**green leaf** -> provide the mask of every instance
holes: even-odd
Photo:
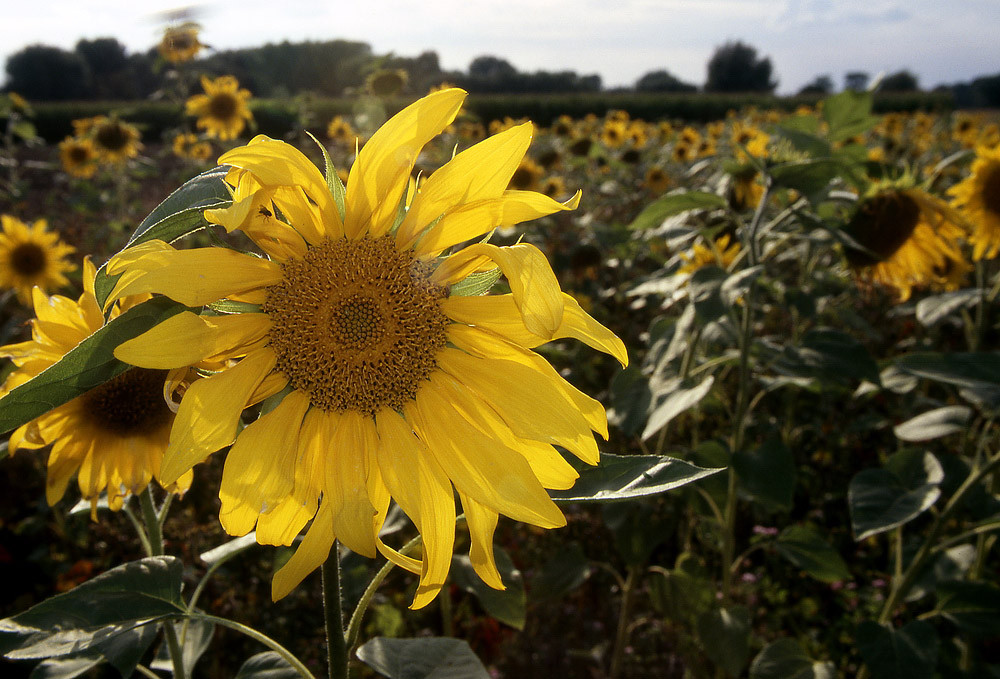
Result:
[[[669,539],[676,524],[675,518],[658,511],[651,503],[630,502],[604,505],[602,513],[605,524],[613,534],[618,554],[627,565],[639,567],[647,564],[655,549]]]
[[[690,573],[679,567],[667,572],[654,570],[649,579],[651,601],[658,610],[669,619],[685,625],[692,625],[691,621],[700,614],[710,609],[715,602],[716,587],[712,581],[695,573]],[[657,579],[656,574],[663,576]]]
[[[531,585],[532,598],[536,602],[548,602],[558,599],[579,587],[588,579],[594,570],[578,542],[572,542],[559,550],[554,557],[541,566],[537,574],[532,580]]]
[[[748,451],[738,451],[733,455],[732,464],[741,482],[742,490],[766,506],[775,509],[790,509],[792,502],[796,478],[795,462],[792,454],[780,439],[774,438],[766,441],[756,449]]]
[[[966,431],[968,422],[972,412],[968,406],[948,406],[935,409],[918,415],[895,427],[893,431],[898,438],[904,441],[913,442],[927,441],[954,433]]]
[[[830,158],[815,159],[790,161],[776,165],[769,170],[771,176],[778,186],[794,189],[808,196],[814,196],[824,189],[836,178],[842,173],[843,163]]]
[[[275,651],[268,651],[254,655],[244,662],[234,679],[302,679],[297,670]]]
[[[195,665],[211,644],[215,629],[215,624],[207,620],[195,618],[177,622],[168,621],[163,624],[174,626],[181,650],[181,657],[186,677],[192,677]],[[168,644],[162,642],[151,665],[151,669],[173,673],[173,662],[169,654]]]
[[[155,621],[183,615],[185,611],[181,598],[182,563],[174,557],[161,556],[148,558],[124,564],[98,576],[65,593],[50,598],[17,615],[0,621],[0,649],[10,659],[48,658],[95,649],[104,644],[105,653],[115,637]]]
[[[486,612],[498,620],[519,630],[523,630],[526,617],[526,609],[527,603],[522,574],[514,565],[504,550],[496,547],[494,552],[496,565],[506,589],[502,590],[495,590],[482,581],[475,572],[467,555],[454,555],[450,576],[454,584],[477,597]]]
[[[33,123],[27,120],[22,119],[13,124],[10,128],[10,131],[16,136],[25,141],[31,141],[37,137],[37,130]]]
[[[555,502],[563,503],[576,502],[607,502],[631,499],[660,494],[722,471],[721,468],[710,469],[696,466],[682,460],[666,456],[648,455],[634,455],[624,456],[602,453],[600,463],[594,468],[572,457],[567,459],[580,473],[580,477],[572,489],[548,491]]]
[[[926,484],[910,489],[906,488],[896,474],[884,469],[868,469],[860,472],[853,477],[849,485],[848,500],[855,540],[861,540],[907,523],[931,507],[941,494],[938,484]]]
[[[714,664],[721,668],[729,677],[739,677],[746,663],[749,651],[750,631],[750,615],[748,609],[742,606],[715,608],[698,616],[696,626],[699,641]]]
[[[634,230],[644,230],[659,227],[663,221],[672,216],[689,210],[725,208],[727,204],[725,198],[713,193],[694,191],[680,192],[663,196],[646,206],[629,226],[628,228]]]
[[[616,374],[611,383],[611,400],[612,406],[608,411],[607,415],[609,423],[621,428],[624,433],[631,436],[639,433],[645,426],[652,398],[649,381],[640,368],[633,364]]]
[[[46,660],[38,664],[32,671],[29,679],[71,679],[84,674],[101,663],[104,659],[94,653],[77,657],[66,657]]]
[[[388,679],[489,679],[490,675],[465,640],[445,638],[394,639],[377,637],[370,640],[357,649],[356,654],[359,659]]]
[[[796,129],[794,125],[790,126],[786,123],[776,128],[777,134],[788,140],[796,150],[806,153],[813,158],[824,158],[832,156],[832,147],[826,139],[816,135],[815,123],[816,119],[811,116],[799,118],[802,120],[813,120],[813,130]]]
[[[110,322],[78,345],[56,363],[32,379],[0,398],[0,433],[10,431],[106,382],[132,367],[116,359],[113,354],[114,349],[122,343],[139,335],[187,308],[165,297],[158,297],[136,306]]]
[[[936,557],[932,566],[923,570],[910,589],[906,597],[907,602],[917,601],[937,590],[938,583],[962,579],[976,560],[976,548],[969,544],[963,544],[947,550]],[[995,526],[1000,529],[1000,524]]]
[[[857,647],[871,674],[872,679],[932,679],[938,656],[939,639],[934,629],[929,623],[922,621],[913,621],[899,630],[870,621],[860,623],[857,632]]]
[[[688,283],[688,293],[695,310],[696,316],[705,324],[719,319],[726,313],[727,307],[720,292],[730,275],[725,270],[717,266],[703,266],[693,273]]]
[[[224,181],[228,168],[216,167],[201,174],[185,183],[166,198],[143,220],[129,239],[124,249],[155,239],[171,242],[207,226],[203,213],[205,209],[225,207],[232,204],[231,195]],[[103,307],[118,278],[106,275],[106,264],[99,267],[95,281],[95,292],[99,305]]]
[[[199,555],[199,559],[207,565],[213,565],[218,562],[224,562],[248,549],[256,544],[256,532],[253,531],[248,534],[231,540]]]
[[[994,583],[961,581],[939,582],[937,589],[937,604],[936,611],[959,627],[966,633],[978,638],[995,637],[1000,634],[1000,588]]]
[[[896,360],[897,368],[916,376],[947,384],[968,388],[977,388],[987,386],[1000,387],[1000,353],[948,353],[915,352],[903,356]]]
[[[886,461],[884,468],[894,474],[906,488],[913,489],[925,485],[939,485],[944,481],[945,475],[944,469],[938,460],[932,453],[922,450],[910,448],[896,452]]]
[[[328,188],[337,206],[341,221],[345,220],[346,216],[346,188],[341,180],[326,146],[321,143],[316,137],[307,131],[306,133],[316,144],[320,149],[324,158],[324,173]]]
[[[806,526],[789,526],[779,535],[775,543],[778,552],[791,563],[819,581],[830,583],[850,579],[850,573],[846,564],[838,552],[822,538],[820,534]]]
[[[714,375],[708,375],[696,386],[689,388],[682,388],[680,379],[672,383],[673,388],[668,394],[653,410],[641,435],[643,441],[647,440],[668,424],[672,419],[695,406],[710,392],[715,380]]]
[[[954,312],[960,309],[972,307],[983,299],[984,291],[978,288],[948,292],[924,298],[919,301],[916,306],[916,317],[919,322],[928,327],[933,325],[948,317]]]
[[[809,657],[796,639],[782,638],[769,643],[754,659],[749,670],[750,679],[835,679],[836,675],[833,663],[815,661]]]
[[[501,275],[501,271],[498,267],[484,272],[475,272],[450,287],[449,296],[475,296],[482,295],[488,292],[499,279]]]
[[[822,118],[828,123],[827,138],[832,142],[842,141],[864,133],[878,122],[878,118],[871,115],[872,103],[872,95],[868,92],[855,92],[849,90],[827,98],[823,102]]]
[[[858,380],[866,380],[879,385],[879,367],[862,344],[846,333],[831,329],[815,329],[804,334],[800,347],[786,346],[774,365],[775,371],[783,375],[816,379],[823,383],[845,386]]]

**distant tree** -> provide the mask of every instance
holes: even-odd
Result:
[[[978,77],[972,81],[971,86],[977,100],[978,106],[994,108],[1000,107],[1000,73],[989,76],[984,76]]]
[[[831,93],[834,88],[834,84],[830,75],[820,75],[799,90],[798,94],[818,94],[823,95]]]
[[[636,81],[635,90],[643,92],[692,92],[697,90],[697,86],[682,81],[666,70],[657,70],[646,73]]]
[[[457,84],[471,92],[486,93],[530,93],[599,91],[601,87],[600,77],[596,75],[579,76],[575,71],[561,71],[557,72],[539,71],[532,73],[522,73],[504,59],[490,55],[477,57],[470,63],[468,75],[458,78]]]
[[[504,59],[494,56],[486,55],[477,57],[470,63],[468,70],[470,77],[476,79],[499,80],[511,78],[517,74],[516,68]]]
[[[919,91],[919,87],[918,78],[908,70],[903,70],[885,76],[881,81],[879,86],[879,90],[885,92],[904,92]]]
[[[135,68],[140,66],[139,62],[128,57],[125,46],[114,38],[99,38],[94,40],[80,39],[73,50],[86,62],[90,75],[88,86],[90,96],[101,99],[128,99],[143,98],[148,92],[141,88],[139,74],[135,72]]]
[[[86,61],[78,53],[66,51],[56,47],[41,45],[31,45],[9,56],[6,65],[8,80],[7,89],[18,93],[30,100],[43,101],[71,100],[85,98],[90,94],[90,72]]]
[[[863,91],[867,89],[870,78],[869,73],[858,71],[854,71],[845,73],[845,89],[855,91]]]
[[[769,58],[758,58],[756,49],[739,41],[731,41],[717,48],[708,63],[705,90],[711,92],[772,92],[777,86],[777,81],[771,81],[772,65]]]

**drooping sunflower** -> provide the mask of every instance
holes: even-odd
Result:
[[[741,248],[738,242],[730,244],[731,236],[723,235],[714,240],[714,245],[705,245],[701,243],[695,243],[690,251],[680,254],[684,264],[677,270],[677,274],[690,274],[706,266],[718,266],[727,270],[740,254]]]
[[[22,304],[31,304],[33,288],[37,286],[44,291],[65,286],[70,283],[64,274],[77,269],[67,258],[75,251],[73,247],[63,242],[56,233],[47,230],[47,221],[43,219],[37,220],[30,226],[12,216],[2,215],[0,219],[0,289],[14,289]]]
[[[100,160],[107,163],[116,164],[124,163],[127,159],[136,157],[142,147],[140,141],[141,135],[137,127],[116,117],[98,116],[91,119],[78,129],[85,129],[85,134],[92,142]]]
[[[212,148],[209,142],[201,139],[196,135],[189,132],[175,134],[171,143],[172,149],[175,156],[199,161],[206,161],[212,154]]]
[[[163,453],[167,445],[174,414],[165,399],[165,385],[170,379],[167,371],[134,368],[16,429],[10,437],[9,449],[12,454],[22,449],[37,449],[50,445],[46,490],[47,501],[52,506],[62,498],[71,479],[76,476],[82,497],[95,507],[100,494],[106,491],[110,509],[118,511],[128,495],[141,492],[158,472]],[[32,292],[36,318],[31,321],[32,340],[0,347],[0,357],[10,358],[17,368],[0,387],[0,396],[23,384],[56,362],[105,323],[94,293],[95,268],[88,259],[84,261],[84,292],[76,301],[60,295],[46,296],[38,287]],[[171,489],[182,493],[190,484],[192,474],[184,474]],[[115,306],[111,314],[114,318],[126,307],[142,299],[133,298]],[[180,377],[179,370],[172,378],[174,384]]]
[[[452,121],[466,94],[454,88],[426,96],[390,119],[367,143],[352,166],[343,205],[337,203],[317,167],[291,145],[261,136],[221,157],[235,198],[230,209],[205,211],[207,220],[246,234],[268,255],[265,259],[216,247],[182,251],[155,240],[114,257],[108,271],[124,274],[112,295],[157,291],[187,305],[200,306],[227,297],[244,303],[248,312],[210,318],[184,312],[117,348],[120,360],[160,370],[210,355],[239,362],[191,386],[182,400],[160,478],[167,483],[231,442],[220,489],[222,526],[237,536],[254,529],[261,544],[288,544],[312,520],[299,549],[275,575],[271,596],[281,598],[327,559],[335,538],[354,551],[372,557],[378,552],[420,576],[413,608],[429,603],[445,581],[453,551],[457,491],[472,537],[471,562],[486,583],[503,588],[492,554],[492,537],[500,513],[547,529],[566,523],[544,488],[570,488],[577,475],[552,445],[560,445],[591,464],[599,458],[592,430],[607,436],[603,407],[567,383],[533,348],[554,338],[573,337],[627,362],[623,343],[562,292],[543,253],[527,243],[504,248],[480,242],[448,254],[456,246],[497,228],[576,207],[580,194],[563,204],[535,192],[505,190],[531,140],[531,124],[518,125],[455,156],[404,198],[418,151]],[[377,537],[392,498],[412,520],[424,539],[420,561],[395,552]],[[511,294],[462,296],[462,284],[492,271],[506,275]],[[239,416],[254,392],[284,395],[279,404],[237,434]]]
[[[992,259],[1000,252],[1000,146],[993,148],[977,147],[975,160],[972,165],[971,174],[962,181],[949,189],[948,193],[954,197],[952,203],[973,227],[969,239],[973,246],[973,260]]]
[[[193,22],[186,22],[180,25],[167,27],[158,46],[158,50],[164,59],[174,64],[186,62],[192,60],[204,46],[199,39],[200,26]]]
[[[91,177],[96,173],[98,164],[98,156],[92,141],[86,138],[67,137],[59,144],[60,156],[64,171],[72,176],[85,179]]]
[[[895,289],[901,301],[908,300],[914,287],[944,284],[944,272],[964,261],[958,242],[965,236],[961,217],[940,200],[917,188],[889,187],[876,188],[859,201],[851,218],[845,229],[847,234],[864,249],[846,248],[847,262],[856,273],[875,282]]]
[[[201,81],[205,93],[192,96],[186,101],[186,114],[197,117],[196,125],[200,129],[205,129],[209,136],[224,141],[233,139],[240,135],[248,122],[254,119],[247,105],[251,94],[248,90],[240,88],[237,79],[232,76],[221,76],[213,80],[203,75]]]

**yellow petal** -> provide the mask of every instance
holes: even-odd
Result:
[[[506,590],[495,564],[493,537],[498,521],[498,513],[487,507],[477,502],[469,496],[459,493],[471,537],[470,560],[477,575],[490,587],[499,590]]]
[[[219,494],[221,502],[220,521],[228,534],[238,536],[247,534],[255,525],[259,515],[274,509],[292,493],[298,432],[309,404],[308,395],[294,389],[271,411],[263,415],[240,432],[226,458]]]
[[[253,392],[275,366],[275,355],[268,347],[253,351],[235,365],[213,376],[195,381],[185,393],[171,430],[170,441],[161,466],[159,481],[163,485],[168,485],[212,453],[231,443],[235,437],[240,416]]]
[[[350,171],[346,191],[346,218],[344,228],[347,238],[357,238],[370,231],[373,236],[383,235],[392,224],[415,161],[423,146],[447,127],[458,112],[467,93],[459,89],[447,89],[430,94],[407,107],[394,116],[375,132],[361,150]]]
[[[328,413],[328,446],[326,454],[326,480],[322,505],[330,508],[333,529],[342,543],[350,549],[369,558],[374,558],[376,551],[374,525],[377,512],[369,498],[367,488],[368,466],[368,456],[375,446],[375,435],[374,426],[370,419],[349,410],[338,416]]]
[[[127,249],[112,259],[108,266],[110,275],[125,271],[109,297],[109,303],[127,295],[158,292],[188,306],[201,306],[228,296],[271,286],[282,280],[281,266],[277,263],[224,248],[214,247],[185,250],[177,250],[160,241],[151,241],[135,248]]]
[[[465,204],[448,212],[437,222],[432,225],[416,244],[414,251],[418,256],[435,255],[450,247],[483,235],[500,226],[510,226],[551,214],[558,211],[576,209],[581,196],[580,192],[564,203],[560,203],[543,194],[529,191],[508,191],[501,197],[481,200]]]
[[[508,129],[484,140],[457,155],[423,181],[398,232],[397,238],[404,247],[408,247],[431,222],[455,208],[466,203],[497,197],[503,193],[527,150],[532,136],[532,123],[525,123]]]
[[[448,317],[455,321],[489,330],[520,346],[530,349],[550,341],[533,333],[526,328],[512,296],[508,295],[454,296],[442,301],[441,308]],[[623,342],[613,333],[584,311],[571,295],[562,292],[564,307],[563,321],[551,339],[574,338],[593,348],[613,356],[626,368],[628,364],[628,356]]]
[[[385,483],[393,497],[421,533],[424,551],[420,582],[411,608],[420,608],[434,598],[447,578],[453,552],[456,514],[452,485],[447,475],[430,454],[421,440],[416,437],[410,425],[394,410],[382,410],[376,417],[378,438],[377,461]]]
[[[484,242],[470,246],[447,258],[432,274],[432,280],[438,284],[451,285],[461,280],[481,266],[485,261],[492,260],[498,265],[508,281],[516,304],[523,317],[525,326],[533,333],[545,338],[551,338],[562,323],[563,313],[563,299],[558,282],[543,253],[534,246],[524,243],[508,247],[498,247]]]
[[[466,405],[449,385],[452,379],[440,373],[432,373],[430,380],[422,386],[414,402],[407,405],[406,412],[407,419],[417,425],[417,432],[426,443],[433,456],[451,480],[457,490],[512,518],[547,528],[565,525],[565,518],[542,487],[524,459],[517,451],[511,450],[475,425]]]
[[[278,506],[259,516],[257,523],[256,539],[259,544],[280,545],[290,545],[302,529],[315,514],[315,507],[311,512],[294,498],[290,496],[281,502]]]
[[[130,364],[153,369],[167,369],[193,365],[204,360],[238,357],[266,336],[272,324],[266,315],[253,313],[216,316],[202,316],[186,311],[171,317],[141,335],[118,346],[114,352],[116,358]]]
[[[241,168],[251,172],[260,184],[267,187],[301,187],[310,200],[318,206],[325,219],[326,232],[310,232],[308,224],[292,224],[311,243],[319,242],[324,235],[334,238],[341,237],[343,230],[337,210],[325,179],[318,168],[300,151],[287,143],[258,135],[248,145],[231,150],[219,157],[219,163]]]
[[[272,600],[277,601],[292,591],[304,578],[330,558],[337,558],[337,553],[330,554],[335,539],[330,511],[324,503],[320,508],[310,527],[296,551],[283,567],[276,572],[272,581]]]

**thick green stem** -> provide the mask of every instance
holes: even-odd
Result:
[[[340,582],[339,543],[335,542],[330,555],[322,566],[323,599],[328,649],[329,679],[347,679],[349,673],[347,647],[343,624],[342,597]]]
[[[396,565],[390,561],[385,564],[368,584],[351,616],[346,633],[346,643],[348,650],[354,647],[357,643],[363,617],[377,589]],[[399,552],[404,555],[408,555],[423,540],[419,535],[409,541]]]
[[[140,502],[148,540],[150,556],[160,556],[164,554],[164,547],[161,527],[166,513],[158,513],[153,502],[151,487],[147,486],[140,495]],[[169,621],[163,625],[164,635],[173,667],[173,673],[174,679],[185,679],[182,650],[174,623]]]

